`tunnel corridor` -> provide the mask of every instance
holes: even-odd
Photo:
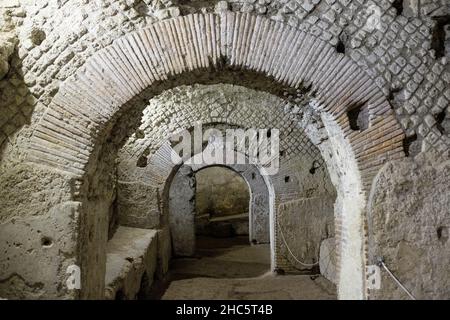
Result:
[[[95,0],[0,0],[0,299],[123,300],[146,299],[340,299],[344,300],[409,299],[449,299],[450,157],[450,38],[448,0],[326,0],[259,1],[235,0],[176,1]]]

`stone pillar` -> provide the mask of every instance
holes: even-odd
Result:
[[[169,191],[169,221],[172,241],[173,251],[176,256],[192,256],[195,251],[195,176],[190,166],[182,166],[175,175]]]

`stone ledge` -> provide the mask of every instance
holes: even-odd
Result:
[[[148,279],[152,282],[157,263],[157,230],[133,228],[120,226],[112,238],[107,245],[106,271],[105,278],[105,298],[110,300],[115,299],[120,293],[121,299],[134,299],[139,292],[142,278],[146,274]]]

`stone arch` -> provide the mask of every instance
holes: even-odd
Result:
[[[189,168],[194,174],[207,168],[214,167],[224,167],[238,174],[245,182],[248,188],[250,196],[249,213],[249,243],[254,240],[258,243],[269,243],[274,240],[273,235],[274,230],[270,229],[270,218],[273,214],[274,208],[270,206],[271,202],[271,183],[260,173],[260,169],[256,165],[222,164],[189,164],[189,159],[181,165],[174,166],[172,171],[166,182],[167,187],[167,191],[170,187],[174,180],[182,178],[190,173],[187,169],[179,175],[183,168]],[[185,218],[182,226],[177,219],[175,224],[170,222],[170,227],[172,238],[173,248],[177,254],[176,250],[178,246],[184,255],[190,255],[186,253],[194,253],[195,244],[194,229],[194,220],[187,221]],[[191,234],[184,238],[177,239],[173,234],[178,232],[183,233],[182,229]],[[173,213],[169,207],[169,222],[174,214],[179,215],[187,213],[176,209]],[[274,250],[271,250],[272,262],[274,261]],[[256,173],[256,177],[251,175]],[[259,202],[262,198],[263,202]],[[265,184],[269,182],[269,185]]]
[[[293,154],[285,161],[280,160],[280,171],[274,175],[262,175],[266,184],[269,188],[269,196],[262,197],[270,203],[270,212],[274,212],[270,216],[269,223],[271,227],[272,263],[272,271],[280,266],[284,269],[297,270],[296,264],[287,253],[285,247],[281,247],[281,238],[275,236],[279,232],[276,221],[278,218],[278,212],[275,208],[275,197],[280,202],[290,201],[294,199],[303,198],[298,203],[307,203],[312,204],[315,200],[310,196],[319,190],[322,200],[320,201],[322,209],[328,205],[330,200],[334,201],[332,190],[328,190],[323,184],[327,184],[329,180],[327,171],[321,173],[317,178],[309,172],[311,163],[316,163],[319,159],[323,161],[318,149],[314,153],[312,159],[309,152],[307,157],[302,148],[296,151],[292,150]],[[148,186],[149,183],[161,190],[160,198],[167,203],[168,185],[167,181],[171,179],[179,166],[175,165],[171,157],[173,150],[169,142],[167,141],[160,145],[159,139],[170,139],[170,134],[166,133],[165,135],[156,134],[159,138],[150,143],[152,151],[155,146],[160,146],[157,150],[148,157],[145,167],[140,168],[135,165],[138,156],[141,152],[130,152],[134,155],[131,161],[125,161],[123,169],[118,171],[120,172],[126,169],[127,173],[123,178],[120,183],[136,183]],[[139,205],[135,207],[132,203],[125,203],[124,206],[126,208],[120,220],[126,225],[132,225],[138,227],[146,226],[152,228],[157,226],[145,225],[147,220],[144,214],[141,219],[141,223],[136,224],[135,213],[138,212],[144,213],[146,211],[153,216],[153,211],[146,209]],[[234,122],[233,119],[227,119],[227,123],[221,123],[223,131],[230,126],[233,128],[240,128],[249,126],[250,124],[240,121]],[[298,135],[305,137],[293,140],[297,143],[301,143],[306,136],[303,131],[292,130],[288,136],[290,141]],[[316,263],[318,260],[318,253],[312,253],[315,251],[314,247],[308,247],[309,253],[301,260],[308,261],[311,259]],[[195,126],[189,127],[191,123],[182,123],[183,116],[180,116],[181,123],[179,128],[174,131],[177,137],[178,130],[191,132]],[[146,142],[139,138],[137,146],[131,145],[131,150],[143,150],[142,145],[147,146]],[[170,214],[167,209],[168,205],[160,205],[163,210],[163,220],[167,225],[167,218]],[[301,159],[301,166],[307,166],[301,170],[306,172],[297,176],[297,172],[293,172],[299,165],[298,159]],[[217,130],[216,123],[211,123],[205,122],[205,129],[208,130],[211,126]],[[292,183],[286,183],[285,178],[286,174],[294,178]],[[308,140],[304,147],[311,148],[316,148],[312,142]],[[138,199],[141,192],[139,187],[135,196],[131,194],[131,198]],[[155,136],[152,130],[145,133],[146,138]],[[298,236],[297,239],[303,240],[310,241],[309,237],[303,238]],[[300,249],[302,256],[305,252],[301,249],[301,245],[295,249]],[[194,119],[201,119],[198,112]],[[133,218],[130,220],[126,219],[129,214]],[[184,158],[184,160],[189,162],[189,156]],[[194,239],[193,232],[190,232],[191,238]],[[128,189],[127,196],[130,197],[130,190]],[[193,253],[193,249],[189,249],[189,254]],[[159,107],[155,107],[155,112],[158,112]],[[278,123],[271,124],[278,128]],[[256,115],[254,124],[258,123]],[[143,133],[141,131],[138,136],[142,137]],[[145,124],[142,128],[149,126],[149,124]],[[119,163],[119,170],[123,164]],[[189,126],[186,130],[183,125]],[[182,202],[188,204],[188,200]],[[313,211],[316,209],[310,208],[308,209]],[[296,184],[303,180],[303,183]],[[156,121],[160,121],[159,116]],[[182,183],[180,186],[185,187]],[[275,101],[279,101],[278,97]],[[204,120],[208,121],[208,117]],[[188,189],[186,193],[190,193]],[[326,195],[326,199],[322,197]],[[185,253],[181,255],[189,255]],[[327,226],[325,229],[329,230]]]
[[[173,172],[176,167],[171,160],[171,154],[173,150],[168,142],[171,130],[177,137],[179,130],[190,132],[196,128],[197,121],[201,121],[205,130],[219,126],[223,131],[229,128],[247,128],[252,126],[276,128],[280,129],[280,147],[289,152],[280,159],[280,172],[269,176],[263,175],[266,185],[270,187],[269,194],[260,198],[266,207],[270,204],[270,210],[265,212],[273,212],[269,221],[271,227],[272,263],[272,270],[283,264],[283,270],[298,270],[290,259],[279,241],[275,242],[275,235],[278,231],[276,220],[278,215],[275,209],[275,196],[285,194],[283,201],[297,197],[311,197],[307,191],[311,191],[318,187],[321,192],[327,192],[322,184],[329,181],[328,173],[320,176],[317,185],[314,181],[316,178],[309,174],[298,176],[292,172],[299,164],[298,159],[307,166],[319,161],[323,164],[323,160],[318,149],[306,136],[302,128],[296,128],[296,122],[292,120],[288,113],[283,112],[285,104],[282,99],[275,97],[268,103],[277,106],[275,110],[269,112],[259,105],[250,118],[246,119],[241,113],[235,114],[225,119],[220,123],[215,122],[194,107],[198,105],[200,101],[179,101],[180,96],[168,89],[167,95],[176,99],[177,103],[195,111],[185,114],[176,112],[177,116],[177,127],[170,130],[165,125],[163,130],[153,130],[155,123],[166,123],[163,118],[168,117],[174,112],[171,107],[169,115],[160,115],[160,109],[164,109],[164,102],[156,99],[157,103],[153,107],[155,114],[151,121],[143,123],[136,134],[138,137],[131,136],[126,144],[127,152],[121,151],[119,157],[119,181],[126,184],[135,183],[146,185],[152,184],[161,191],[160,198],[167,201],[167,179],[173,178]],[[145,214],[141,215],[140,223],[136,224],[136,212],[154,214],[151,210],[125,202],[123,215],[120,209],[121,217],[120,221],[126,225],[152,228],[157,226],[145,224],[151,219],[146,219]],[[152,150],[146,161],[146,165],[141,167],[135,164],[144,149]],[[143,192],[138,187],[136,195],[130,195],[131,189],[126,187],[127,196],[137,200]],[[301,259],[312,259],[316,261],[318,253],[312,254],[315,248],[309,247],[308,256]],[[163,223],[167,224],[166,217],[171,214],[166,210],[168,206],[163,204]],[[296,176],[291,183],[287,184],[284,180],[285,174]],[[237,108],[247,110],[248,105],[240,103]],[[268,99],[271,95],[263,92],[260,98]],[[220,89],[215,86],[211,86],[213,92]],[[287,139],[293,144],[293,148],[287,145]],[[310,238],[297,238],[303,242]],[[233,96],[242,91],[236,92],[232,90]],[[252,98],[256,91],[250,91]],[[299,179],[305,182],[297,185]],[[145,109],[145,115],[149,110],[150,106]],[[194,251],[190,248],[189,255]],[[311,167],[305,167],[307,172]],[[261,99],[255,103],[262,103]],[[191,232],[191,239],[195,238]],[[132,217],[130,221],[126,216]],[[177,105],[172,105],[175,110]],[[243,96],[244,100],[249,97]],[[282,123],[285,119],[286,124]]]
[[[196,173],[207,168],[216,166],[224,167],[229,169],[241,176],[246,183],[250,191],[249,222],[249,238],[250,242],[263,243],[270,243],[270,237],[269,216],[271,211],[270,204],[269,187],[266,180],[261,174],[259,168],[255,165],[240,165],[236,164],[232,165],[211,165],[203,164],[201,165],[193,165],[191,166],[195,174]]]
[[[212,128],[224,131],[229,128],[241,129],[252,128],[274,128],[279,129],[280,171],[270,178],[275,193],[282,202],[290,201],[289,209],[294,206],[309,207],[306,211],[283,210],[292,221],[311,229],[312,224],[306,217],[312,217],[318,208],[326,213],[320,220],[315,221],[315,237],[309,236],[311,232],[302,232],[303,236],[299,236],[298,230],[288,230],[289,237],[295,237],[295,242],[290,242],[289,250],[280,235],[275,243],[276,253],[272,269],[282,269],[288,272],[306,271],[305,266],[297,262],[297,258],[310,264],[318,261],[320,240],[334,235],[334,223],[328,213],[335,200],[335,189],[331,184],[327,170],[320,170],[319,176],[310,174],[310,167],[315,166],[323,167],[324,161],[320,151],[304,132],[304,126],[299,124],[298,114],[294,117],[293,110],[298,109],[297,105],[267,91],[255,90],[238,85],[224,84],[197,84],[190,86],[179,86],[165,91],[150,99],[141,115],[139,128],[134,129],[128,139],[119,152],[118,177],[121,184],[140,184],[147,188],[148,184],[157,185],[163,184],[172,167],[170,157],[171,147],[163,141],[171,140],[170,134],[177,136],[180,131],[196,135],[194,131],[200,121],[204,130]],[[125,198],[139,199],[142,192],[141,187],[135,196],[131,195],[132,189],[125,185],[126,197],[121,197],[125,203],[119,202],[121,221],[126,225],[153,228],[159,225],[149,225],[147,221],[154,221],[154,217],[146,220],[145,215],[155,217],[155,211],[151,209],[153,202],[149,202],[150,206],[135,205],[134,201],[128,202]],[[161,227],[167,224],[165,210]],[[140,223],[136,223],[136,211],[141,216]],[[275,233],[279,233],[276,221],[274,221]],[[291,181],[286,182],[285,177],[291,177]],[[163,211],[168,206],[160,205]],[[272,216],[277,220],[278,212]],[[149,189],[147,194],[154,193]],[[321,199],[316,198],[318,192]],[[294,250],[294,255],[289,251]]]
[[[216,84],[204,85],[196,84],[192,86],[180,86],[165,91],[157,96],[150,99],[142,113],[142,120],[138,128],[128,139],[119,152],[119,162],[135,162],[143,155],[152,154],[166,139],[168,131],[175,135],[178,128],[186,128],[192,130],[199,122],[203,126],[210,125],[219,126],[224,125],[232,127],[251,128],[277,128],[280,132],[280,147],[285,153],[284,158],[295,153],[303,153],[313,156],[319,156],[320,152],[310,141],[291,113],[286,110],[286,101],[278,96],[265,91],[251,89],[247,87],[231,84]],[[170,102],[170,108],[165,104]],[[192,94],[186,92],[196,92]]]
[[[274,215],[274,204],[273,200],[274,196],[273,185],[269,176],[264,174],[264,168],[256,164],[236,164],[216,163],[212,164],[191,162],[192,160],[202,154],[196,154],[191,157],[187,157],[183,158],[181,163],[177,164],[173,164],[170,159],[172,150],[168,143],[164,143],[160,148],[153,156],[165,159],[164,163],[168,166],[163,170],[164,174],[163,183],[161,187],[163,191],[161,197],[163,202],[168,202],[168,195],[170,187],[179,170],[183,167],[189,167],[193,173],[209,167],[220,166],[227,168],[238,174],[247,184],[250,194],[249,223],[250,228],[249,241],[256,240],[257,243],[274,243],[274,231],[270,226],[270,222]],[[153,171],[161,171],[157,164],[150,162],[149,167],[156,167]],[[223,149],[227,153],[232,153],[235,157],[239,152],[234,150]],[[246,160],[248,155],[241,154]],[[167,215],[172,214],[167,211]],[[162,206],[167,208],[168,206]]]
[[[83,178],[91,161],[95,161],[93,154],[100,141],[108,136],[113,122],[123,110],[126,103],[150,86],[171,81],[176,76],[195,71],[230,69],[256,72],[277,83],[309,92],[311,97],[309,107],[317,111],[322,118],[330,152],[323,155],[334,174],[334,181],[340,191],[336,236],[339,243],[338,257],[339,265],[339,297],[344,298],[364,298],[366,294],[365,282],[364,211],[367,192],[374,176],[382,165],[388,160],[403,157],[402,142],[404,135],[384,95],[371,78],[347,57],[336,52],[335,48],[311,35],[279,22],[248,14],[227,12],[219,15],[209,14],[194,14],[158,22],[149,27],[117,39],[113,44],[94,54],[76,74],[64,82],[34,130],[28,153],[28,160],[60,170],[77,178]],[[353,110],[365,110],[368,123],[364,132],[351,127],[348,113]]]

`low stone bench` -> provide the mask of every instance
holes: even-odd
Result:
[[[142,280],[145,274],[150,285],[156,269],[157,263],[157,230],[134,228],[120,226],[117,230],[113,237],[107,244],[106,272],[105,279],[105,298],[110,300],[115,299],[135,299],[141,287]]]

